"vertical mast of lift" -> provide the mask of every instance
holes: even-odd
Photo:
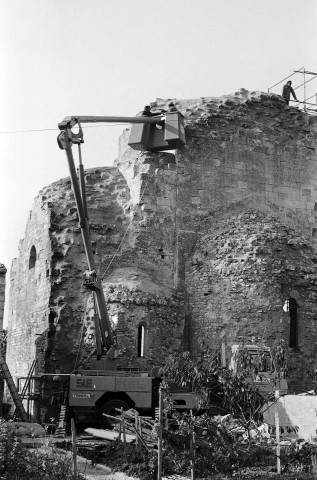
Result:
[[[98,316],[95,315],[96,353],[98,358],[107,353],[114,345],[114,339],[108,314],[101,281],[97,275],[95,262],[91,244],[87,211],[85,186],[84,169],[81,158],[80,144],[83,143],[82,134],[82,130],[79,124],[80,134],[72,134],[70,127],[63,131],[63,136],[59,139],[59,143],[66,152],[72,187],[75,199],[84,246],[89,270],[95,273],[93,288],[93,293],[98,313]],[[80,159],[79,172],[79,182],[77,175],[72,150],[72,143],[77,143],[79,146],[79,155]]]

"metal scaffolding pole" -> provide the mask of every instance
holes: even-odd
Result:
[[[301,87],[303,87],[303,100],[289,100],[293,102],[303,105],[303,111],[317,114],[317,110],[307,107],[309,106],[317,106],[317,92],[307,98],[307,84],[313,80],[317,79],[317,73],[310,71],[306,70],[305,67],[301,67],[301,68],[293,71],[293,73],[284,78],[272,86],[267,89],[269,93],[272,89],[291,77],[296,74],[303,74],[303,83],[301,83],[294,88],[294,90],[298,90]],[[307,101],[316,96],[316,103],[312,103]],[[307,75],[312,75],[312,78],[307,79]]]

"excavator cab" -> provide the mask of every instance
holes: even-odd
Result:
[[[130,134],[128,144],[131,148],[141,151],[153,151],[151,152],[177,149],[183,147],[186,142],[185,137],[184,118],[182,114],[178,112],[167,112],[165,115],[165,122],[160,122],[161,118],[158,116],[158,123],[136,123],[131,125]]]

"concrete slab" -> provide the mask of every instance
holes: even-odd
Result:
[[[283,429],[282,436],[287,436],[288,438],[303,439],[307,441],[317,440],[317,395],[286,395],[273,402],[271,402],[268,409],[264,413],[264,422],[273,427],[275,426],[275,413],[279,413],[279,419],[280,427]]]

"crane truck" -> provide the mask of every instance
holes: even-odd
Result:
[[[84,285],[93,292],[94,302],[96,310],[94,317],[95,321],[95,331],[96,353],[91,360],[90,370],[77,372],[69,375],[68,406],[72,409],[74,417],[81,421],[89,418],[89,411],[94,415],[99,414],[100,418],[106,419],[100,414],[104,413],[111,415],[117,414],[117,408],[127,410],[132,407],[140,411],[149,411],[153,410],[158,399],[158,387],[161,379],[149,372],[117,370],[117,349],[109,318],[101,280],[98,276],[90,238],[85,186],[85,178],[80,145],[84,142],[82,124],[87,123],[123,122],[132,124],[128,143],[133,149],[144,151],[157,151],[170,150],[182,147],[185,143],[184,119],[180,112],[165,112],[165,114],[151,117],[142,116],[136,117],[108,117],[76,116],[66,117],[59,125],[58,146],[66,152],[72,188],[74,194],[82,237],[88,266],[88,270],[84,274]],[[173,397],[174,402],[180,409],[195,408],[195,395],[184,392],[174,392]],[[73,145],[78,145],[79,168],[77,176],[72,149]],[[78,129],[77,134],[72,130],[76,125]]]

